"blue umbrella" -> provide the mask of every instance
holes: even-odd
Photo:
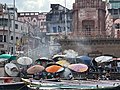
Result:
[[[81,55],[83,56],[77,56],[76,60],[77,59],[78,60],[82,63],[86,64],[87,65],[91,65],[92,63],[92,58],[86,55]]]

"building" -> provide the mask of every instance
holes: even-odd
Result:
[[[118,38],[118,34],[116,34],[115,27],[115,23],[120,23],[119,19],[114,19],[111,13],[109,13],[111,9],[109,7],[109,4],[104,1],[100,0],[75,0],[75,2],[73,5],[73,34],[74,36],[72,38],[62,39],[59,41],[62,48],[62,51],[69,49],[73,49],[75,51],[79,53],[79,55],[89,55],[92,53],[93,57],[92,55],[93,58],[99,55],[101,55],[108,54],[113,55],[117,57],[120,57],[119,50],[120,52],[120,38]],[[118,13],[117,16],[118,18]],[[106,6],[107,4],[108,6]],[[118,29],[118,26],[117,27]]]
[[[74,35],[77,35],[79,37],[106,37],[105,27],[105,23],[106,7],[106,2],[104,2],[101,0],[75,0],[75,3],[73,5],[73,25]]]
[[[111,3],[111,8],[117,9],[120,8],[120,0],[109,0],[110,5]]]
[[[0,17],[0,51],[7,53],[14,54],[13,51],[14,47],[16,47],[16,44],[17,40],[21,38],[21,33],[24,32],[23,23],[19,22],[17,19],[17,9],[16,7],[14,12],[14,7],[12,6],[6,5],[2,5],[1,3],[2,7],[0,7],[1,12]],[[14,16],[14,14],[15,15],[15,19]],[[14,35],[15,32],[15,37]],[[15,21],[15,25],[14,23]],[[15,38],[15,42],[14,40]],[[15,14],[14,13],[15,11]]]
[[[72,10],[70,10],[68,9],[63,6],[62,6],[58,4],[51,4],[51,8],[50,12],[46,15],[47,25],[47,33],[52,34],[65,34],[65,32],[70,33],[72,30]],[[65,28],[65,20],[67,24],[67,25]],[[64,29],[67,27],[67,31]],[[65,13],[65,8],[66,10],[66,11]],[[65,16],[66,17],[66,21],[65,18]],[[66,16],[64,15],[66,14]]]
[[[46,36],[46,31],[47,33],[46,26],[46,14],[48,13],[44,12],[41,13],[37,12],[18,12],[18,20],[28,25],[25,27],[28,27],[28,34],[30,35],[25,35],[22,37],[22,41],[25,41],[26,40],[25,44],[20,45],[23,46],[19,48],[22,50],[27,52],[23,54],[25,55],[29,55],[28,56],[34,59],[37,59],[44,56],[45,57],[49,57],[49,53],[48,40]]]
[[[35,28],[39,29],[40,32],[46,32],[46,14],[48,13],[44,12],[42,13],[36,12],[18,12],[18,20],[29,24],[33,27],[32,28],[36,29]]]
[[[110,8],[108,10],[112,17],[113,21],[113,26],[115,34],[116,39],[117,38],[120,38],[120,0],[109,0],[110,6]]]
[[[68,35],[72,32],[73,28],[72,30],[72,10],[70,10],[63,6],[59,4],[51,4],[51,9],[49,13],[47,13],[46,18],[47,29],[47,33],[46,33],[49,38],[50,42],[50,47],[51,55],[55,53],[61,52],[60,51],[60,46],[58,42],[57,42],[60,37]]]

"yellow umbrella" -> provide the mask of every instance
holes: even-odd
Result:
[[[62,66],[67,67],[69,67],[67,66],[71,64],[65,60],[59,60],[61,61],[57,61],[56,63]]]

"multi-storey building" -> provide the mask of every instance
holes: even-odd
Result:
[[[27,40],[28,42],[24,44],[26,45],[22,45],[22,47],[19,48],[23,50],[24,50],[28,49],[27,54],[29,56],[35,59],[39,58],[41,55],[41,57],[43,56],[47,57],[49,52],[48,44],[47,44],[46,29],[46,14],[48,13],[44,12],[41,13],[37,12],[19,12],[18,15],[18,20],[22,22],[27,24],[28,29],[28,33],[29,35],[30,36],[26,37],[25,36],[21,39],[24,41],[25,41],[27,37]],[[27,47],[25,48],[21,48],[24,46],[26,46],[27,44]]]
[[[117,9],[120,8],[120,0],[109,0],[110,4],[111,4],[111,8]]]
[[[51,54],[56,53],[58,53],[60,48],[59,49],[59,44],[57,42],[58,38],[60,38],[60,36],[66,36],[66,35],[71,33],[73,29],[72,28],[72,10],[70,10],[63,6],[59,4],[51,4],[51,9],[49,13],[48,12],[46,16],[47,32],[47,36],[49,37],[50,41],[50,48]]]
[[[43,13],[35,12],[18,12],[18,20],[23,22],[26,23],[27,23],[32,26],[33,29],[34,27],[34,31],[37,27],[38,28],[40,32],[46,32],[46,14],[48,13],[44,12]]]
[[[110,6],[110,8],[108,9],[112,16],[113,22],[113,29],[114,27],[115,36],[116,38],[120,38],[120,0],[109,0]]]
[[[66,32],[69,33],[72,31],[72,11],[63,6],[62,6],[58,4],[51,4],[51,8],[50,12],[46,15],[47,25],[47,33],[52,34],[65,34]],[[66,28],[67,27],[67,31],[65,30]],[[67,23],[67,25],[65,24]],[[65,22],[66,20],[66,23]]]
[[[0,18],[0,51],[5,51],[3,52],[13,54],[13,50],[14,48],[12,47],[16,47],[15,44],[16,46],[16,41],[19,39],[21,38],[21,33],[25,31],[24,30],[23,26],[24,24],[20,22],[18,22],[17,17],[17,8],[13,9],[15,8],[12,6],[7,6],[7,4],[5,8],[5,6],[1,4],[0,11],[1,11]],[[15,14],[15,19],[14,17]],[[14,35],[15,32],[15,37]],[[15,25],[14,23],[15,21]],[[14,39],[15,41],[13,41]]]

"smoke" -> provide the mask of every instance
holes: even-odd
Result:
[[[65,54],[67,58],[76,58],[74,57],[78,56],[78,52],[75,51],[71,49],[67,50],[66,49],[63,53]]]

